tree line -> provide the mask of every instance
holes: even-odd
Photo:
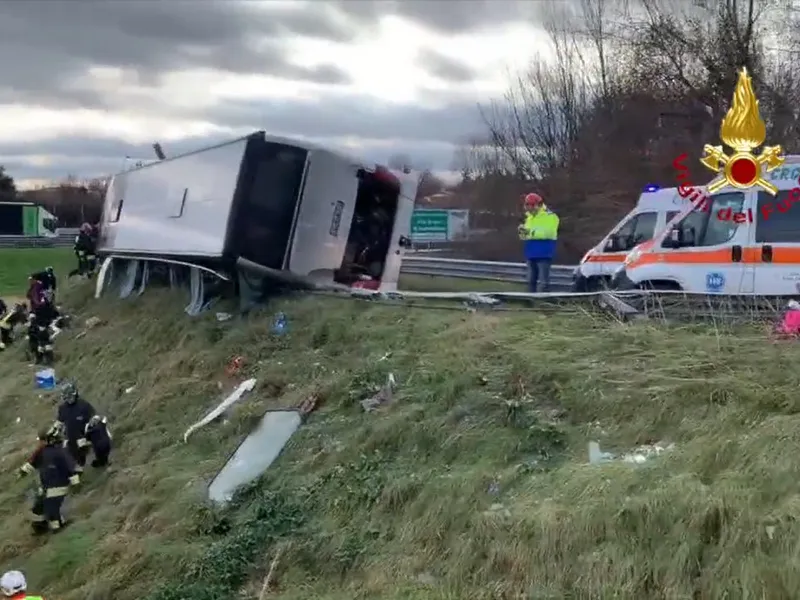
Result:
[[[782,145],[786,153],[797,152],[800,121],[800,76],[792,64],[800,52],[799,7],[791,0],[581,0],[575,3],[543,2],[543,21],[548,40],[548,57],[534,57],[523,71],[513,75],[503,96],[479,107],[485,126],[483,133],[465,141],[453,162],[464,178],[457,188],[482,225],[497,232],[470,249],[476,259],[519,260],[516,226],[521,215],[520,196],[526,191],[539,191],[561,216],[561,237],[558,259],[566,263],[576,260],[632,208],[646,183],[674,186],[673,159],[687,152],[693,180],[704,181],[710,178],[698,162],[704,143],[719,144],[719,126],[731,100],[739,69],[746,67],[751,74],[770,143]]]
[[[13,177],[0,164],[0,202],[18,201],[32,202],[43,207],[58,218],[59,227],[74,228],[85,222],[96,223],[101,217],[104,198],[108,183],[108,178],[100,178],[81,180],[70,174],[62,181],[54,185],[27,190],[18,190]]]

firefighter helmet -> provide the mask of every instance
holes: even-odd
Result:
[[[0,588],[6,597],[11,597],[21,592],[25,592],[27,588],[27,583],[24,575],[21,571],[13,570],[4,573],[0,579]]]
[[[78,391],[77,387],[75,383],[71,381],[67,381],[62,385],[61,390],[61,400],[69,403],[74,402],[78,397]]]
[[[56,444],[62,442],[65,436],[65,426],[60,422],[55,420],[55,422],[39,431],[38,436],[39,440],[47,444]]]

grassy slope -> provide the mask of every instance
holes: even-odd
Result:
[[[342,600],[356,598],[518,598],[609,597],[642,598],[792,597],[800,584],[796,554],[800,435],[798,349],[767,344],[759,331],[743,331],[734,336],[702,330],[663,330],[641,325],[624,327],[595,320],[388,307],[345,300],[310,298],[279,301],[267,312],[286,310],[292,329],[287,337],[273,338],[264,316],[217,324],[209,314],[193,321],[180,312],[187,298],[153,290],[137,303],[95,304],[87,287],[71,291],[68,302],[83,320],[93,314],[109,321],[80,339],[60,338],[58,375],[76,377],[89,399],[111,416],[119,446],[109,475],[88,474],[83,489],[70,500],[75,525],[48,541],[30,538],[22,509],[25,486],[12,475],[33,444],[36,427],[52,419],[53,404],[32,390],[32,371],[14,351],[0,357],[0,420],[4,425],[0,502],[0,567],[22,567],[44,597],[102,600],[218,600],[231,597],[227,587],[258,597],[260,582],[277,548],[283,549],[278,569],[279,590],[269,598]],[[245,494],[233,511],[217,512],[202,507],[204,485],[266,408],[296,404],[314,392],[325,402],[295,437],[262,483]],[[185,445],[178,441],[184,429],[215,404],[226,360],[241,353],[248,359],[247,374],[260,378],[258,390],[231,414],[230,423],[208,426]],[[675,441],[678,449],[638,468],[623,464],[586,466],[586,441],[596,439],[609,451],[665,438]],[[395,404],[377,414],[363,414],[357,401],[391,370],[401,383]],[[517,415],[508,420],[507,399],[522,402]],[[508,509],[486,513],[493,503]]]
[[[50,248],[8,249],[0,249],[0,297],[15,296],[21,296],[25,294],[28,274],[41,270],[52,265],[58,274],[64,275],[76,266],[76,260],[71,248]]]

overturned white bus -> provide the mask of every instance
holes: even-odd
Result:
[[[243,138],[138,167],[113,176],[105,199],[97,251],[103,262],[97,284],[98,297],[110,275],[116,272],[122,297],[144,289],[151,277],[167,275],[171,284],[189,276],[193,299],[186,312],[197,313],[206,302],[205,286],[211,280],[233,282],[240,293],[264,292],[275,284],[320,288],[362,287],[384,291],[396,290],[403,250],[409,243],[409,228],[419,176],[361,162],[331,150],[257,131]]]

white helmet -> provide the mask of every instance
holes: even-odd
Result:
[[[27,585],[25,577],[22,572],[14,570],[4,573],[0,579],[0,589],[6,597],[10,597],[21,592],[26,591]]]

